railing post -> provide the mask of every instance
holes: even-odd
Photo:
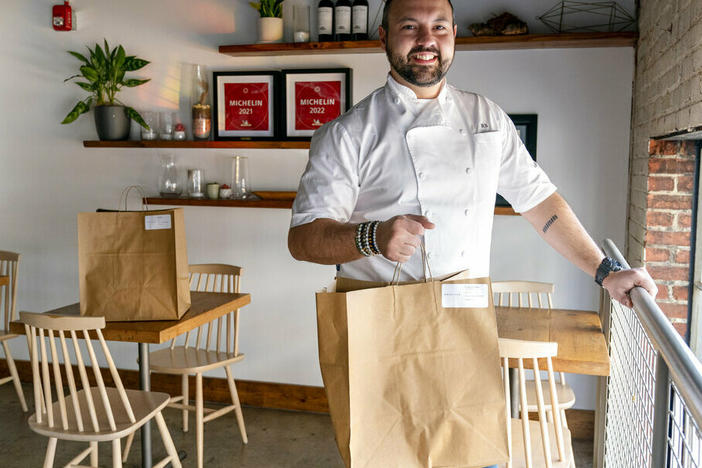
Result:
[[[663,467],[667,466],[668,448],[668,413],[670,406],[670,384],[668,367],[660,352],[656,357],[656,364],[654,394],[654,407],[653,424],[652,447],[652,467]]]

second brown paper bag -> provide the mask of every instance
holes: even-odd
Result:
[[[317,308],[320,364],[339,449],[347,467],[411,468],[416,467],[479,467],[507,461],[509,457],[505,420],[505,403],[498,351],[496,321],[489,278],[467,279],[460,274],[445,280],[371,288],[346,292],[317,293]],[[352,281],[336,290],[361,287],[362,282]]]

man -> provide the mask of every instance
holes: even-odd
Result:
[[[616,262],[605,257],[543,171],[530,158],[507,115],[496,105],[484,97],[454,89],[444,79],[454,57],[456,29],[451,0],[387,0],[379,33],[391,67],[386,86],[375,91],[347,113],[317,131],[312,140],[309,161],[295,201],[289,238],[289,249],[294,258],[322,264],[340,264],[339,276],[374,281],[390,281],[396,261],[403,263],[402,281],[424,279],[424,260],[416,251],[423,243],[434,278],[468,269],[475,276],[489,276],[489,255],[495,194],[499,192],[528,220],[546,242],[608,290],[612,297],[630,307],[629,290],[640,285],[655,297],[657,288],[645,269],[618,270]]]

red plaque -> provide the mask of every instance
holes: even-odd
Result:
[[[269,83],[261,82],[237,83],[224,83],[225,126],[224,131],[264,131],[269,130],[269,108],[270,90]]]
[[[333,120],[341,114],[341,91],[342,85],[340,81],[297,81],[295,84],[295,130],[315,130],[331,120]]]

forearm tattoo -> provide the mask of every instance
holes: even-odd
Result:
[[[557,215],[554,214],[546,223],[542,229],[542,232],[545,234],[547,231],[553,224],[558,218]]]

